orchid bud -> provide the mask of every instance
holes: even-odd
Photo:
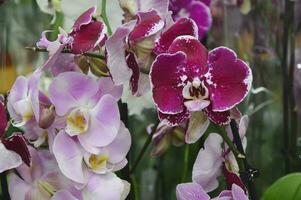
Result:
[[[54,121],[55,119],[55,111],[53,106],[48,107],[50,108],[41,108],[40,114],[39,125],[41,128],[46,129],[50,127]]]

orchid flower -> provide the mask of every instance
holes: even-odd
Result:
[[[224,149],[222,146],[223,141],[220,135],[215,133],[211,133],[206,140],[204,144],[204,148],[200,150],[193,166],[192,178],[193,182],[198,183],[207,192],[212,191],[218,187],[218,182],[217,178],[224,172],[227,182],[230,186],[234,183],[238,185],[244,189],[245,187],[239,177],[239,168],[233,153],[226,148]],[[240,136],[243,142],[244,148],[246,148],[246,137],[245,137],[248,118],[244,116],[240,119],[239,130]],[[234,137],[229,135],[230,139]],[[206,160],[206,162],[202,161]]]
[[[150,89],[149,78],[143,71],[148,71],[152,62],[155,59],[152,53],[154,46],[156,37],[166,24],[167,6],[167,0],[157,1],[156,6],[150,7],[147,8],[147,5],[152,6],[154,1],[142,2],[143,7],[135,15],[137,16],[137,20],[132,20],[118,28],[112,36],[106,41],[107,58],[107,64],[115,84],[120,85],[130,83],[130,87],[133,95],[140,96],[144,94]],[[166,9],[165,13],[158,12]]]
[[[198,28],[198,33],[199,39],[202,39],[210,28],[212,24],[212,18],[211,13],[209,8],[211,0],[171,0],[169,4],[169,8],[173,13],[172,15],[174,20],[177,20],[182,17],[188,17],[194,20],[195,21]]]
[[[55,138],[53,145],[53,152],[55,156],[59,166],[63,174],[70,179],[74,181],[82,184],[86,184],[90,177],[94,174],[105,174],[119,170],[123,168],[127,163],[126,156],[129,150],[131,144],[131,140],[130,133],[122,123],[116,137],[111,143],[106,146],[99,148],[94,148],[94,153],[87,152],[81,145],[76,138],[68,136],[64,131],[59,132],[59,133]],[[100,136],[98,140],[101,140],[101,136]]]
[[[48,152],[50,151],[42,150],[37,151],[37,150],[29,146],[30,153],[32,157],[32,163],[30,167],[24,164],[18,167],[17,171],[20,176],[17,175],[13,172],[9,174],[9,192],[12,200],[19,200],[23,199],[38,200],[42,199],[45,200],[50,200],[55,192],[64,189],[68,189],[72,187],[72,183],[62,175],[59,170],[56,162],[53,156]]]
[[[217,124],[222,125],[226,124],[230,122],[230,110],[242,101],[246,96],[251,88],[252,76],[251,70],[248,65],[237,57],[233,51],[225,47],[219,47],[214,49],[208,53],[206,48],[193,36],[180,36],[170,40],[165,31],[160,39],[158,43],[158,47],[162,53],[157,57],[152,66],[150,75],[152,86],[153,98],[159,112],[159,116],[161,120],[166,119],[170,125],[174,126],[180,124],[190,117],[192,112],[203,111],[210,120]],[[187,30],[194,30],[191,26],[187,26]],[[177,35],[171,32],[167,34]]]
[[[98,46],[103,46],[104,42],[106,39],[106,27],[102,22],[93,20],[93,15],[96,11],[96,7],[91,7],[86,11],[78,17],[69,33],[60,28],[60,33],[55,41],[49,41],[46,36],[47,31],[43,31],[40,41],[36,43],[38,47],[47,49],[49,52],[49,58],[42,68],[46,70],[50,68],[53,74],[57,75],[62,72],[67,71],[81,71],[78,67],[74,62],[74,55],[62,55],[61,53],[64,49],[69,50],[74,54],[81,54],[90,51],[96,50]]]
[[[248,196],[245,193],[243,189],[233,183],[231,190],[225,190],[220,193],[217,197],[211,199],[210,197],[200,185],[196,183],[184,183],[182,184],[177,185],[176,192],[177,196],[177,200],[225,200],[223,199],[232,200],[248,200]]]
[[[49,88],[49,97],[55,108],[56,114],[60,117],[64,117],[66,122],[65,133],[72,137],[75,136],[84,148],[91,153],[95,152],[94,148],[103,147],[111,143],[117,135],[120,125],[120,116],[118,108],[117,101],[120,97],[122,92],[122,88],[113,85],[110,78],[102,78],[98,81],[96,81],[87,75],[75,72],[65,72],[54,78]]]

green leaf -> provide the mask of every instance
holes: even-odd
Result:
[[[264,194],[262,200],[300,200],[301,198],[301,173],[293,173],[288,175],[287,175],[279,179],[270,186]]]

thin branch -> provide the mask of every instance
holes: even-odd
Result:
[[[108,35],[112,35],[112,30],[107,16],[106,11],[106,0],[102,0],[102,7],[101,16],[103,20],[107,27],[107,29]]]
[[[104,60],[105,58],[105,56],[99,54],[93,53],[83,53],[82,55],[89,57],[96,58]],[[30,50],[36,52],[48,52],[47,49],[40,48],[36,47],[25,47],[25,49]],[[68,50],[63,50],[62,53],[65,53],[72,54],[72,52]]]

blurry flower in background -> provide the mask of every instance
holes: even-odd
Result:
[[[211,27],[212,23],[212,18],[211,14],[210,7],[211,0],[171,0],[169,4],[169,8],[172,12],[172,16],[175,21],[183,17],[188,17],[192,19],[196,22],[198,29],[198,33],[200,41],[206,34],[207,32]]]

